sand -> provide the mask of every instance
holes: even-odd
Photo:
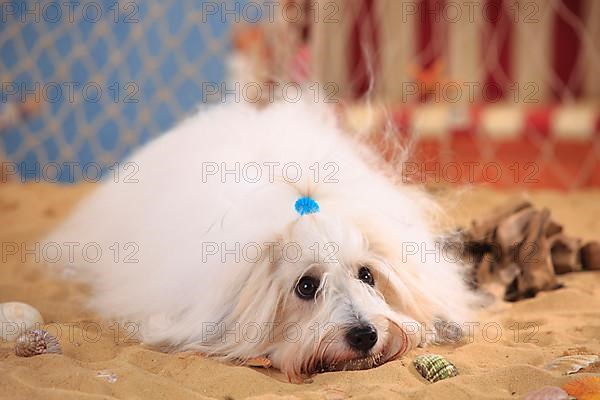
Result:
[[[54,280],[40,273],[34,256],[11,256],[4,259],[0,271],[0,302],[23,301],[38,307],[48,324],[47,329],[60,336],[64,355],[45,355],[29,358],[15,357],[10,343],[0,343],[0,397],[13,400],[24,399],[237,399],[250,398],[279,399],[430,399],[516,399],[531,390],[544,385],[560,385],[575,378],[544,370],[543,365],[566,352],[600,353],[600,273],[585,272],[561,276],[566,288],[513,304],[497,303],[482,313],[479,327],[470,338],[459,343],[433,346],[412,351],[403,358],[372,370],[321,374],[304,384],[289,384],[278,371],[227,365],[192,354],[167,354],[148,348],[129,339],[127,329],[104,324],[83,308],[86,289],[80,285]],[[35,240],[54,226],[92,186],[86,185],[62,187],[45,184],[10,184],[0,184],[0,238],[2,243],[32,246]],[[550,207],[556,219],[564,223],[568,233],[588,239],[600,240],[600,190],[568,194],[556,192],[537,192],[529,194],[536,205]],[[442,354],[455,363],[461,374],[457,377],[433,384],[425,382],[410,364],[415,356],[427,351]],[[476,189],[462,194],[451,212],[462,223],[510,197],[513,193]],[[582,377],[600,370],[596,365],[576,377]]]

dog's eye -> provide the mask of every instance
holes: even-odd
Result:
[[[375,282],[372,274],[368,267],[361,267],[359,270],[358,275],[358,279],[367,284],[371,286],[374,286]]]
[[[297,284],[295,289],[296,293],[301,299],[308,300],[313,299],[319,286],[319,280],[315,278],[309,276],[305,276],[300,279]]]

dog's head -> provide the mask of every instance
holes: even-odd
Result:
[[[277,253],[279,257],[271,266],[270,275],[282,294],[273,343],[269,350],[269,356],[275,365],[292,376],[307,373],[348,369],[364,369],[374,367],[399,356],[412,346],[402,326],[415,321],[394,311],[393,304],[388,303],[395,297],[390,282],[390,270],[385,259],[371,249],[367,238],[354,227],[345,225],[340,219],[316,215],[303,217],[293,224],[282,239],[282,251]]]
[[[440,300],[440,296],[427,293],[440,285],[427,279],[444,279],[449,271],[434,277],[415,257],[402,260],[402,245],[392,233],[386,238],[384,232],[375,233],[357,223],[351,223],[338,216],[315,214],[303,216],[291,224],[278,240],[274,241],[266,259],[256,265],[240,293],[234,312],[230,315],[241,327],[252,325],[252,329],[246,331],[246,335],[253,338],[260,334],[262,339],[246,342],[241,336],[239,353],[251,357],[268,355],[274,365],[294,380],[318,372],[372,368],[399,357],[408,350],[428,340],[427,335],[435,335],[433,325],[436,318],[449,319],[452,299]],[[454,285],[451,278],[447,285]]]

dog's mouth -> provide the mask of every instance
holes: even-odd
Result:
[[[345,360],[342,360],[321,364],[317,366],[317,372],[324,372],[347,371],[361,370],[374,368],[385,363],[384,353],[379,353],[364,357]]]
[[[388,329],[389,337],[382,349],[378,352],[365,356],[352,358],[342,357],[327,360],[323,358],[315,364],[311,363],[309,367],[304,370],[312,373],[318,373],[342,371],[351,371],[364,370],[378,367],[388,362],[400,358],[411,346],[411,340],[407,334],[398,324],[389,319],[390,323]],[[327,347],[319,354],[327,353]],[[351,357],[353,355],[347,354]]]

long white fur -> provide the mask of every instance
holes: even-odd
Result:
[[[386,361],[435,338],[422,332],[435,332],[434,323],[439,320],[462,323],[469,318],[474,298],[465,287],[461,265],[438,251],[428,215],[433,203],[415,188],[396,184],[377,167],[376,156],[340,131],[333,116],[319,105],[280,103],[259,110],[243,104],[223,105],[197,114],[134,153],[117,181],[108,179],[46,240],[57,243],[97,244],[103,251],[101,259],[92,261],[75,250],[76,260],[61,259],[61,264],[74,263],[78,277],[90,283],[92,290],[90,305],[104,317],[138,322],[140,339],[149,344],[166,345],[176,350],[194,349],[227,360],[243,360],[264,355],[292,378],[316,371],[319,365],[360,357],[343,340],[345,329],[360,321],[371,323],[378,329],[378,341],[371,354],[382,353]],[[205,175],[209,166],[241,167],[254,163],[265,166],[265,162],[279,163],[272,183],[266,166],[262,170],[262,179],[257,183],[232,175]],[[313,301],[300,300],[294,293],[295,283],[308,271],[321,278],[319,293]],[[309,195],[320,204],[320,213],[301,216],[293,209],[296,199]],[[250,244],[259,244],[263,250],[259,261],[224,252],[237,247],[241,250]],[[302,258],[294,263],[280,255],[281,244],[293,242],[302,248]],[[368,264],[376,278],[375,289],[361,282],[356,276],[359,266]],[[282,166],[297,163],[303,176],[293,184],[295,168],[282,177]],[[132,171],[137,165],[136,182],[124,182],[124,176]],[[217,255],[206,255],[208,243],[219,248]]]

